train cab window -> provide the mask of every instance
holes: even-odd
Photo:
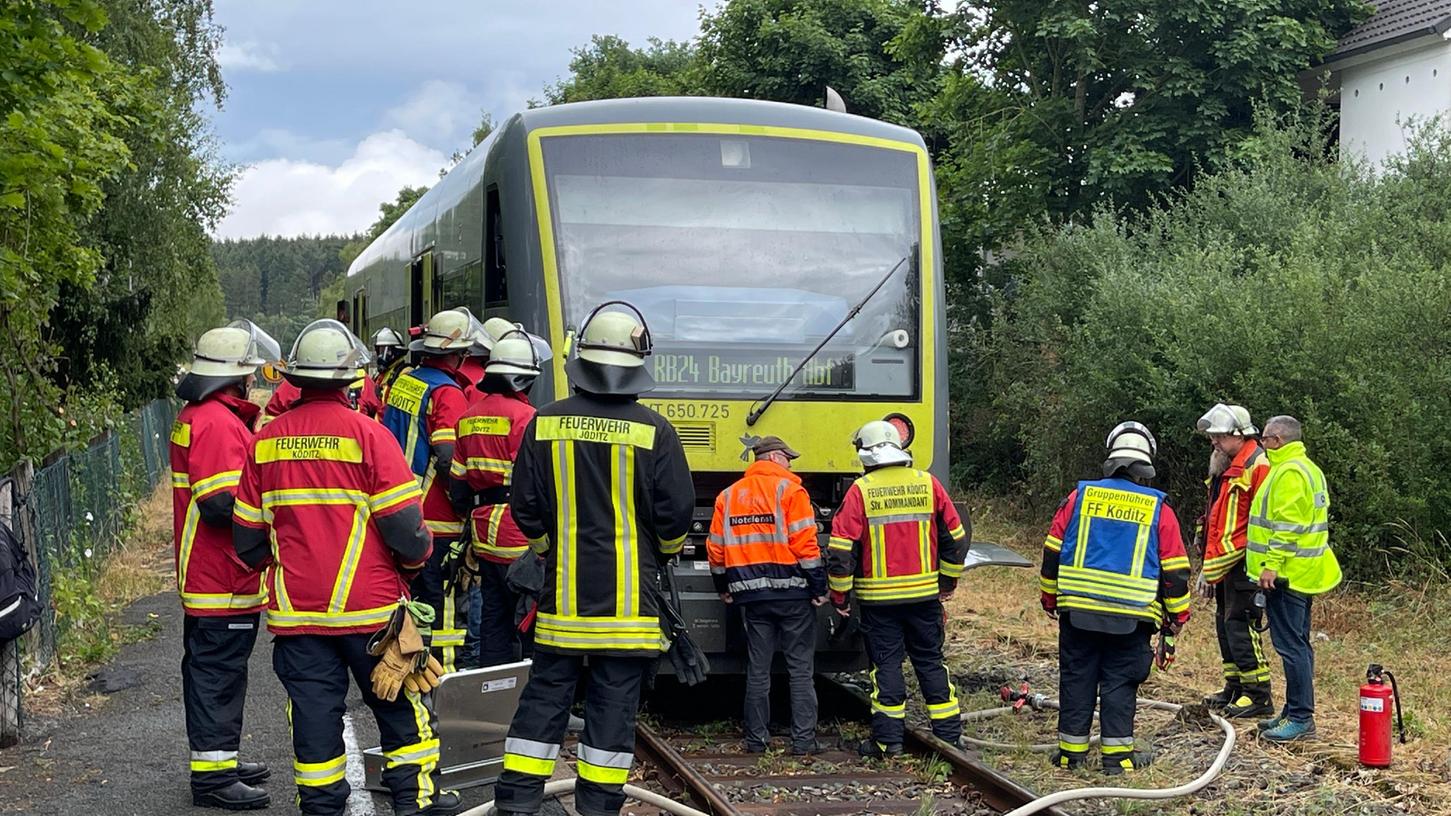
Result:
[[[484,297],[486,306],[490,308],[498,308],[507,307],[508,301],[504,240],[502,228],[502,216],[498,186],[489,186],[487,191],[485,245]]]
[[[918,151],[836,141],[764,136],[678,133],[589,135],[544,139],[543,154],[565,323],[579,321],[594,305],[607,300],[628,300],[647,315],[655,345],[650,361],[658,395],[741,398],[768,392],[811,350],[826,342],[784,392],[785,399],[915,398],[922,380],[924,319],[922,279],[917,269],[931,202],[917,186],[926,176]]]

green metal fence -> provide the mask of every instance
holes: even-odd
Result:
[[[63,635],[68,622],[56,616],[53,601],[57,576],[68,574],[94,577],[109,554],[121,543],[126,513],[135,500],[148,494],[169,470],[169,430],[179,406],[168,400],[157,400],[129,415],[120,427],[94,440],[86,449],[48,458],[47,463],[35,471],[26,504],[31,515],[35,541],[26,542],[36,555],[41,600],[45,610],[32,638],[28,638],[26,662],[32,665],[47,665],[55,656],[58,639]]]

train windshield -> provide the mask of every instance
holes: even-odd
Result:
[[[862,397],[913,398],[918,392],[921,331],[919,271],[912,266],[922,230],[916,152],[798,138],[694,134],[628,134],[555,137],[542,140],[566,327],[575,329],[593,307],[606,300],[626,300],[640,308],[650,325],[656,349],[649,361],[661,396],[758,397],[774,388],[904,256],[911,256],[791,384],[783,398]]]

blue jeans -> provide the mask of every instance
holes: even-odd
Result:
[[[1311,641],[1311,619],[1312,597],[1286,590],[1267,592],[1267,617],[1274,648],[1282,659],[1286,684],[1286,702],[1283,713],[1291,720],[1297,722],[1312,721],[1314,713],[1314,656]]]

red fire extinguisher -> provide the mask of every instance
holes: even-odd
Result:
[[[1392,764],[1391,701],[1394,700],[1396,722],[1400,733],[1400,741],[1403,745],[1406,741],[1399,696],[1394,675],[1378,664],[1370,664],[1366,674],[1366,683],[1360,687],[1359,760],[1365,767],[1380,768],[1388,767]],[[1389,678],[1390,686],[1386,687],[1384,678]]]

